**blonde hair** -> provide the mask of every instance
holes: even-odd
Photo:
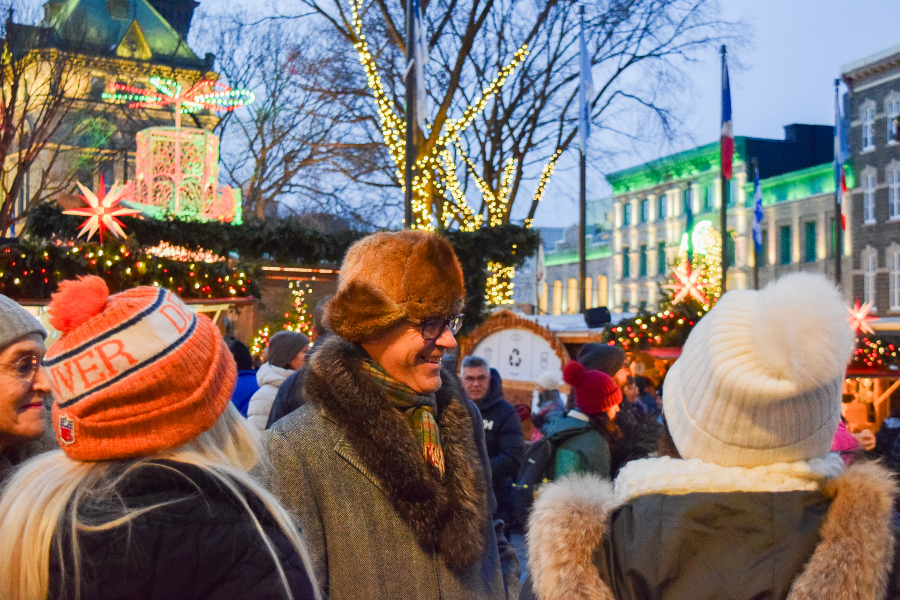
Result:
[[[249,476],[248,471],[260,461],[262,456],[259,434],[250,427],[230,402],[228,408],[212,428],[180,447],[161,454],[129,460],[86,462],[70,459],[60,450],[44,453],[24,463],[0,490],[0,600],[45,600],[49,592],[49,553],[56,552],[63,565],[63,535],[69,541],[73,561],[76,598],[80,597],[80,555],[77,536],[79,531],[102,531],[125,525],[140,515],[169,504],[163,503],[137,509],[125,509],[101,524],[81,522],[79,508],[91,503],[115,498],[122,481],[152,463],[155,468],[168,466],[154,461],[165,460],[197,466],[231,493],[246,512],[272,558],[288,598],[294,597],[274,545],[250,505],[246,491],[261,502],[300,557],[313,588],[316,599],[320,598],[310,559],[296,526],[288,513],[271,494]]]

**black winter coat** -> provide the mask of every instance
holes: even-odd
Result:
[[[169,503],[133,519],[129,524],[102,531],[80,532],[81,598],[93,600],[255,600],[286,598],[273,560],[247,514],[233,494],[198,467],[170,461],[160,461],[140,469],[121,486],[119,498],[110,498],[107,505],[83,508],[81,518],[90,522],[103,522],[112,514],[120,514],[124,503],[129,509],[144,508],[160,503]],[[313,598],[312,586],[301,560],[261,503],[248,491],[250,505],[276,548],[295,599],[304,600]],[[50,556],[50,599],[75,598],[71,546],[63,540],[64,568],[58,563],[55,537]]]
[[[508,516],[507,511],[512,484],[516,478],[524,456],[525,442],[518,413],[512,405],[503,398],[502,381],[496,369],[490,369],[491,380],[488,392],[477,405],[482,417],[487,450],[491,465],[492,482],[500,513],[500,518],[507,520]]]

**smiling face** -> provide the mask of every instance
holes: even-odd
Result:
[[[417,324],[404,320],[377,337],[365,341],[360,344],[377,363],[393,378],[406,385],[419,394],[430,394],[436,392],[442,385],[440,373],[441,369],[440,358],[458,344],[446,326],[436,340],[425,341]]]
[[[51,392],[50,381],[44,368],[40,366],[31,381],[22,381],[16,377],[16,367],[11,365],[30,359],[42,360],[46,352],[43,338],[37,334],[31,334],[7,346],[0,351],[0,406],[0,450],[13,445],[41,437],[45,429],[44,400]]]

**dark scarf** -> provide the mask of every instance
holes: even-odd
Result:
[[[384,391],[388,399],[397,410],[404,414],[416,439],[422,446],[425,459],[438,473],[443,481],[445,470],[444,459],[440,439],[440,431],[435,417],[437,406],[434,395],[420,395],[406,385],[392,377],[376,362],[372,360],[366,360],[362,363],[366,374],[372,378]]]

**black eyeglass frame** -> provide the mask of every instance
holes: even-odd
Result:
[[[462,313],[448,317],[432,317],[420,320],[417,324],[421,335],[424,341],[429,342],[435,342],[443,333],[445,329],[449,329],[450,333],[455,336],[461,328],[464,316]],[[436,335],[429,335],[429,333],[434,334],[436,329]]]

